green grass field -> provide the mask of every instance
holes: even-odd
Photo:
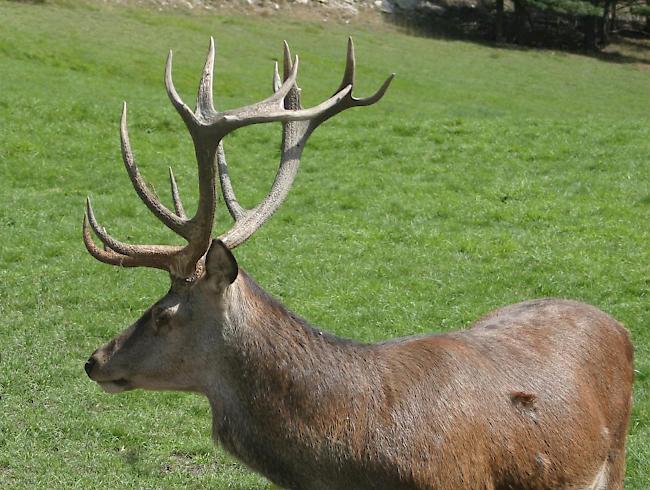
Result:
[[[166,167],[172,166],[189,209],[196,200],[196,171],[189,137],[163,91],[162,74],[167,49],[175,49],[175,83],[187,102],[193,101],[210,34],[217,42],[215,102],[222,110],[250,103],[270,94],[272,63],[281,54],[282,38],[301,56],[300,82],[307,105],[320,101],[337,87],[344,63],[346,36],[353,35],[357,46],[359,95],[369,94],[394,70],[398,76],[384,100],[374,107],[346,112],[320,128],[311,139],[290,197],[275,217],[235,253],[240,263],[269,291],[296,312],[336,334],[368,341],[403,335],[461,328],[493,308],[534,297],[555,296],[580,299],[611,313],[630,328],[636,348],[635,402],[628,445],[627,489],[650,489],[650,72],[632,64],[612,64],[581,56],[548,51],[511,50],[408,36],[391,28],[335,25],[270,17],[189,14],[56,2],[39,5],[0,1],[0,466],[0,488],[273,488],[211,444],[208,401],[187,394],[136,392],[115,396],[105,394],[84,375],[83,364],[92,351],[129,324],[169,287],[162,271],[117,269],[93,260],[80,241],[84,196],[91,195],[99,220],[116,236],[131,242],[176,243],[177,238],[161,227],[133,192],[119,157],[118,123],[122,100],[128,100],[131,140],[143,174],[168,201]],[[245,203],[253,204],[264,195],[273,177],[279,151],[279,125],[243,129],[226,140],[235,185]],[[224,208],[218,208],[218,229],[229,226]]]

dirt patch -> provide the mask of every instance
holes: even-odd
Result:
[[[11,467],[4,463],[0,463],[0,487],[4,487],[4,486],[8,487],[13,484],[17,483],[14,476],[14,471]]]
[[[171,455],[168,463],[162,465],[161,471],[164,473],[186,473],[196,476],[208,473],[213,473],[219,471],[220,465],[216,462],[203,462],[198,456],[187,453],[176,452]]]
[[[613,36],[611,44],[602,50],[602,55],[607,59],[616,62],[624,62],[634,63],[640,69],[646,70],[650,68],[650,39],[641,37],[635,38],[635,37]]]
[[[347,24],[351,22],[365,24],[378,24],[383,23],[382,15],[386,10],[388,4],[387,0],[229,0],[103,0],[103,4],[136,6],[161,11],[165,10],[193,12],[198,14],[205,13],[216,13],[246,15],[254,15],[266,17],[273,16],[289,16],[293,19],[315,21],[329,21]]]

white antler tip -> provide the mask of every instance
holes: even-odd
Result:
[[[120,120],[120,135],[121,139],[128,139],[127,128],[127,111],[128,107],[126,102],[123,102],[122,110]]]
[[[279,73],[279,66],[277,61],[276,60],[274,64],[273,83],[273,91],[274,93],[278,91],[281,85],[281,81]]]
[[[283,75],[285,80],[288,77],[292,68],[291,59],[291,54],[289,46],[285,39],[283,42]]]
[[[210,38],[208,53],[208,59],[210,60],[214,60],[215,48],[215,42],[213,37],[211,35]]]

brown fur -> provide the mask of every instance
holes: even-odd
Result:
[[[630,411],[632,379],[632,349],[627,331],[615,320],[590,305],[559,299],[529,301],[491,312],[464,331],[366,344],[340,339],[312,327],[269,296],[241,270],[231,285],[209,274],[192,284],[178,284],[131,328],[92,356],[98,361],[89,374],[109,391],[139,388],[192,390],[206,394],[212,404],[214,438],[236,457],[283,488],[302,489],[557,489],[622,488],[626,433]],[[164,322],[156,327],[155,316],[164,312]],[[598,478],[605,478],[606,486],[598,486]]]

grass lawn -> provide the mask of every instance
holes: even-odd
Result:
[[[626,489],[650,489],[650,72],[632,64],[614,64],[582,56],[549,51],[513,50],[407,36],[391,28],[336,25],[271,17],[194,14],[56,1],[35,5],[0,0],[0,488],[273,488],[211,444],[208,401],[194,395],[135,391],[114,397],[103,393],[84,375],[83,364],[91,352],[130,323],[169,287],[162,271],[120,269],[100,264],[87,254],[80,239],[84,197],[90,193],[99,220],[117,237],[130,242],[177,243],[177,239],[152,217],[133,191],[119,156],[118,123],[122,100],[128,100],[131,141],[143,173],[168,201],[166,170],[172,165],[188,208],[196,203],[196,171],[189,137],[163,91],[162,74],[167,49],[174,48],[176,86],[187,102],[193,101],[210,34],[217,42],[215,102],[222,110],[250,103],[269,95],[273,61],[280,55],[282,38],[301,56],[300,82],[306,104],[317,103],[337,87],[344,63],[346,37],[353,34],[357,47],[359,96],[369,94],[394,70],[398,76],[384,100],[374,107],[346,112],[319,128],[309,143],[293,191],[277,215],[235,253],[239,262],[269,291],[296,312],[336,334],[369,341],[403,335],[461,328],[493,308],[534,297],[555,296],[584,300],[612,314],[630,328],[636,348],[635,402],[629,437]],[[245,205],[257,202],[270,186],[279,152],[279,125],[243,129],[226,140],[233,180]],[[221,207],[217,218],[220,231],[230,225]]]

